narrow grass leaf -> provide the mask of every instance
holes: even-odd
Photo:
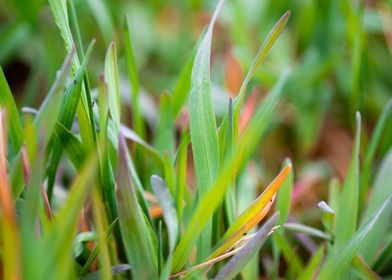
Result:
[[[392,200],[392,196],[389,196],[379,208],[374,212],[372,216],[367,219],[360,227],[348,242],[339,250],[333,251],[333,254],[329,256],[320,273],[318,279],[322,280],[333,279],[338,279],[340,275],[344,272],[351,262],[354,256],[358,251],[363,243],[363,241],[379,222],[381,222],[384,215],[386,211],[390,209],[391,205],[390,204]]]
[[[301,274],[298,279],[301,280],[310,280],[315,279],[315,275],[317,274],[317,271],[323,259],[324,254],[325,252],[325,248],[324,246],[320,246],[317,251],[313,255],[308,264],[304,270]]]
[[[286,223],[282,226],[287,229],[291,231],[302,233],[307,235],[316,237],[322,239],[327,240],[331,240],[331,236],[328,234],[320,230],[316,229],[316,228],[301,224],[295,223]]]
[[[360,198],[360,202],[363,203],[368,189],[370,184],[371,178],[371,174],[374,156],[381,140],[382,133],[385,127],[388,120],[388,117],[392,108],[392,98],[384,108],[378,120],[375,128],[373,132],[366,152],[364,157],[363,166],[361,170],[361,181]]]
[[[118,190],[119,212],[120,223],[124,240],[127,255],[132,266],[132,274],[137,279],[158,279],[158,272],[156,251],[154,251],[152,240],[151,241],[149,230],[137,201],[136,192],[130,178],[128,162],[126,149],[126,145],[122,135],[119,136],[119,161],[117,179]]]
[[[132,42],[132,38],[130,34],[130,26],[128,16],[125,16],[125,18],[123,26],[125,50],[125,55],[129,78],[131,85],[132,93],[131,91],[132,105],[132,112],[133,126],[137,134],[144,138],[144,127],[143,120],[142,116],[140,112],[139,95],[139,84],[137,72],[136,64]]]
[[[166,185],[164,181],[157,175],[153,175],[151,178],[151,184],[156,195],[163,210],[164,220],[168,231],[169,239],[169,252],[172,252],[176,244],[179,229],[177,219],[177,213],[174,204],[174,202]]]
[[[219,271],[218,275],[214,278],[215,280],[232,279],[240,273],[240,272],[252,257],[257,254],[263,244],[264,243],[276,222],[279,215],[280,214],[276,213],[258,230],[252,239],[248,241],[246,245],[236,253],[228,263]]]
[[[277,200],[276,207],[277,211],[279,211],[280,215],[277,224],[280,225],[286,222],[290,210],[291,204],[291,196],[293,187],[294,179],[294,172],[292,167],[287,177],[282,184],[282,185],[279,189],[277,196]],[[288,165],[292,166],[292,162],[291,159],[286,159],[284,163],[284,166],[288,166]]]
[[[105,80],[107,84],[108,92],[109,111],[114,124],[115,131],[115,135],[118,135],[120,125],[121,107],[119,89],[119,83],[117,61],[117,54],[115,42],[111,42],[107,50],[105,61]]]

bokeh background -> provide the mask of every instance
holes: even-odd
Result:
[[[211,64],[213,91],[218,119],[224,113],[230,96],[235,96],[258,49],[272,27],[285,11],[291,10],[291,17],[282,35],[251,83],[249,94],[243,110],[250,112],[274,84],[281,73],[287,68],[292,72],[285,87],[286,95],[275,117],[271,131],[241,179],[247,184],[251,183],[261,189],[271,179],[287,156],[292,158],[296,175],[293,197],[294,212],[303,223],[311,224],[316,213],[315,203],[327,196],[329,182],[333,178],[340,180],[345,176],[351,156],[355,126],[355,111],[361,111],[363,123],[362,147],[366,146],[376,121],[385,105],[392,96],[392,1],[310,0],[283,1],[237,0],[227,0],[214,30],[213,49]],[[160,96],[166,90],[171,91],[178,76],[185,65],[212,14],[217,1],[205,0],[165,0],[138,1],[80,0],[74,2],[85,48],[94,37],[97,42],[89,64],[89,75],[92,87],[96,87],[99,74],[103,72],[103,63],[107,47],[112,40],[117,43],[121,83],[120,88],[126,113],[121,121],[130,124],[130,88],[125,71],[124,51],[122,27],[125,15],[129,17],[139,78],[142,89],[142,112],[148,125],[148,141],[153,141]],[[37,107],[42,101],[66,54],[63,43],[47,2],[43,0],[0,0],[0,62],[19,107]],[[392,145],[392,122],[389,121],[385,130],[377,154],[377,159],[382,159]],[[186,108],[178,121],[178,131],[188,123]],[[193,184],[191,176],[189,184]]]

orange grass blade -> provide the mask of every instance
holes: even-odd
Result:
[[[223,237],[219,247],[212,253],[208,259],[212,259],[224,253],[229,249],[247,232],[260,222],[268,213],[276,197],[276,194],[280,187],[291,170],[291,163],[283,169],[264,191],[237,219],[231,227],[227,231]]]

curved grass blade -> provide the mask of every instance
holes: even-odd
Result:
[[[238,96],[234,100],[233,108],[234,122],[234,140],[237,144],[238,133],[238,129],[239,115],[240,111],[247,88],[249,81],[252,79],[258,68],[262,63],[276,41],[278,39],[290,16],[290,11],[287,11],[278,21],[270,32],[260,48],[241,86]],[[225,133],[228,123],[227,115],[226,115],[221,125],[220,133]],[[224,135],[220,134],[220,138]]]
[[[257,199],[240,215],[229,229],[225,233],[219,246],[209,257],[209,259],[217,257],[225,252],[234,244],[247,232],[261,221],[268,213],[275,199],[276,193],[281,186],[285,180],[291,169],[291,165],[287,165],[277,176]]]
[[[270,233],[278,218],[279,213],[275,213],[256,233],[252,239],[248,241],[246,245],[236,254],[233,257],[219,272],[217,276],[213,279],[217,280],[233,279],[244,267],[249,260],[258,252]]]
[[[193,65],[191,83],[191,90],[189,98],[189,107],[190,131],[195,170],[198,198],[202,196],[214,182],[217,176],[219,169],[219,149],[216,122],[210,83],[210,61],[212,36],[214,24],[221,7],[224,1],[220,0],[217,5],[216,9],[210,23],[197,51]],[[200,261],[208,255],[211,245],[212,221],[210,218],[206,227],[203,231],[199,241],[197,257]]]
[[[322,239],[327,240],[331,240],[331,236],[328,234],[324,232],[313,227],[307,226],[302,224],[294,223],[287,223],[283,225],[284,227],[285,228],[291,231],[297,232],[305,234],[316,237]]]
[[[328,258],[321,271],[317,279],[323,280],[332,279],[338,279],[339,277],[346,269],[351,262],[353,258],[360,248],[363,242],[368,235],[382,219],[381,219],[384,215],[386,210],[388,210],[391,206],[392,196],[389,196],[379,208],[374,212],[372,216],[367,219],[360,227],[358,230],[346,244],[339,250],[335,250]]]
[[[82,145],[78,138],[74,135],[66,128],[60,123],[58,121],[55,128],[55,134],[62,146],[65,150],[65,152],[75,167],[77,169],[81,168],[83,165],[85,158],[85,153]]]
[[[282,185],[278,191],[277,197],[276,208],[278,212],[279,210],[280,215],[277,223],[278,225],[282,225],[287,219],[290,209],[291,205],[291,201],[292,191],[294,180],[294,172],[292,167],[286,179],[282,184]],[[284,163],[284,166],[288,166],[288,165],[292,166],[292,162],[291,159],[287,158]]]
[[[18,110],[7,82],[5,77],[3,71],[2,67],[0,65],[0,107],[7,109],[7,123],[9,139],[12,149],[13,154],[17,154],[21,147],[23,142],[23,132],[22,125],[19,114]]]
[[[136,198],[136,192],[132,183],[129,172],[128,159],[128,155],[125,142],[123,137],[120,133],[119,140],[119,159],[117,179],[118,190],[119,212],[120,224],[128,258],[132,266],[132,273],[135,279],[158,279],[158,269],[156,252],[153,247],[153,242],[150,237],[148,226]]]

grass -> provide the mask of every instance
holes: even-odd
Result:
[[[162,18],[173,10],[196,15],[204,4],[212,9],[210,2],[196,1],[191,4],[165,5],[161,3],[116,5],[106,1],[51,1],[44,7],[42,1],[36,0],[31,11],[16,1],[7,0],[0,15],[18,13],[17,20],[1,29],[0,46],[0,258],[0,274],[3,279],[255,279],[261,276],[271,279],[392,279],[391,177],[392,165],[390,112],[392,101],[387,101],[391,86],[385,66],[390,60],[387,43],[371,36],[385,32],[380,21],[390,10],[381,5],[375,10],[363,3],[358,5],[349,1],[325,3],[305,2],[303,8],[283,2],[275,7],[267,2],[260,7],[257,1],[218,1],[214,11],[197,31],[199,38],[190,38],[187,26],[167,25],[162,19],[161,28],[175,28],[181,38],[172,45],[163,40],[153,47],[146,42],[152,14],[161,12]],[[31,61],[31,72],[44,69],[42,79],[51,85],[40,104],[29,103],[38,91],[39,73],[32,73],[21,98],[11,91],[13,76],[8,75],[7,64],[16,59],[16,46],[32,44],[26,32],[45,50],[49,39],[62,40],[60,51],[53,45],[43,61]],[[40,28],[40,10],[45,9],[53,18],[56,31],[42,38],[29,29]],[[262,30],[263,38],[249,36],[259,17],[269,30]],[[223,48],[217,43],[226,24],[230,38],[229,48]],[[98,29],[92,32],[84,13],[90,13]],[[165,67],[161,80],[154,74],[154,67]],[[250,54],[255,53],[253,39],[261,45],[253,61]],[[144,58],[147,53],[156,55],[157,63]],[[344,40],[347,49],[336,48],[335,43]],[[295,62],[295,50],[301,55],[300,62]],[[151,100],[157,90],[162,93],[155,96],[158,106]],[[321,155],[322,164],[313,158]],[[378,92],[371,98],[367,91]],[[170,37],[172,31],[160,31]],[[84,40],[92,40],[86,49]],[[120,8],[131,12],[125,16]],[[224,63],[219,61],[221,51]]]

